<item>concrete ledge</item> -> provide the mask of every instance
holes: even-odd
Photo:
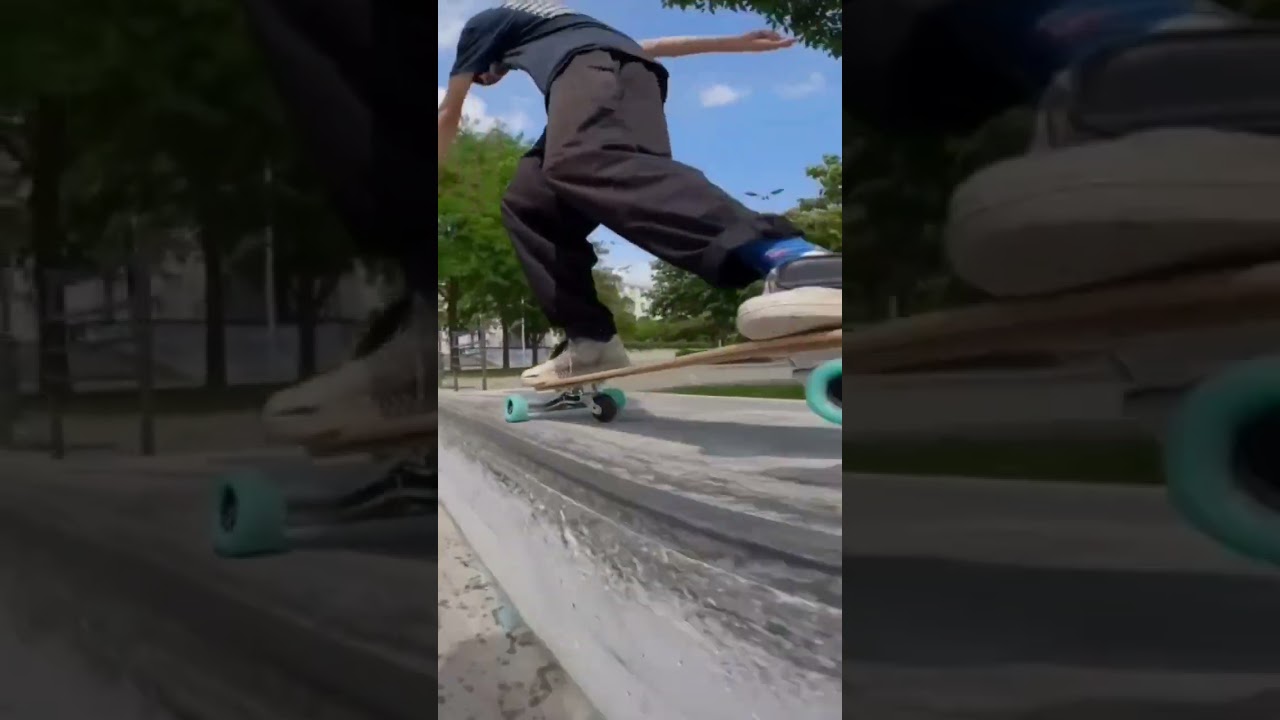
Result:
[[[440,393],[440,498],[469,542],[537,634],[608,720],[826,719],[840,717],[842,664],[841,491],[840,429],[813,417],[801,403],[636,394],[617,421],[601,426],[584,413],[565,413],[512,426],[501,420],[502,394]]]

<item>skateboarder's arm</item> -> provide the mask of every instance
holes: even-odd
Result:
[[[784,37],[775,32],[766,30],[752,32],[737,36],[703,37],[669,37],[641,41],[640,45],[651,58],[674,57],[713,53],[732,53],[763,52],[787,48],[792,46],[797,42],[793,39]]]
[[[438,110],[438,164],[443,165],[449,149],[458,134],[462,119],[464,102],[474,80],[469,74],[450,77],[445,94]]]

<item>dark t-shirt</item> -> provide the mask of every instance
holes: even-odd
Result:
[[[640,45],[633,39],[591,17],[571,10],[555,2],[506,2],[502,6],[484,11],[471,18],[462,30],[451,75],[475,75],[489,70],[495,63],[526,72],[545,96],[554,80],[574,56],[590,50],[611,50],[635,57],[650,65],[658,77],[665,100],[667,73],[661,65],[646,58]]]

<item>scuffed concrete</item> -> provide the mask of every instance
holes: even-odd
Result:
[[[601,426],[585,412],[562,413],[515,426],[501,421],[502,394],[441,394],[441,498],[479,555],[518,606],[524,618],[609,720],[774,720],[823,720],[840,717],[842,666],[840,428],[823,423],[797,402],[635,395],[617,421]]]
[[[438,639],[439,717],[449,720],[595,720],[600,717],[550,654],[521,623],[517,613],[461,535],[448,513],[442,509],[438,514],[439,574],[438,602],[439,624]]]
[[[428,655],[435,642],[432,564],[427,553],[408,543],[421,519],[391,543],[408,550],[399,556],[328,549],[246,561],[223,561],[211,553],[208,525],[212,483],[218,472],[240,465],[274,466],[299,485],[317,486],[361,480],[369,468],[331,473],[298,458],[266,453],[140,460],[98,458],[55,461],[0,453],[0,668],[0,715],[24,718],[123,720],[178,718],[185,720],[415,720],[431,712],[435,676]]]
[[[1273,567],[1239,558],[1189,527],[1177,516],[1160,488],[1096,486],[1091,484],[850,475],[844,480],[850,508],[845,560],[848,577],[850,686],[844,699],[851,717],[891,720],[1273,720],[1280,717],[1280,573]]]

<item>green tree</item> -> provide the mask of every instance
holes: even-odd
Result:
[[[837,0],[663,0],[664,6],[714,12],[718,10],[755,12],[763,17],[774,27],[782,29],[798,38],[807,45],[823,50],[837,58],[841,56],[843,41],[842,28],[843,4]]]
[[[219,0],[139,0],[124,12],[112,3],[71,2],[52,7],[32,0],[17,0],[6,8],[6,22],[0,29],[0,107],[14,108],[18,120],[0,132],[1,142],[18,156],[33,187],[33,228],[28,245],[37,265],[36,282],[48,284],[53,277],[42,268],[115,261],[120,234],[110,231],[125,216],[165,214],[167,224],[195,232],[206,273],[206,383],[217,386],[225,383],[225,283],[228,254],[264,224],[262,171],[268,162],[287,167],[292,156],[275,102],[236,5]],[[66,332],[58,327],[60,310],[43,305],[60,303],[61,288],[47,287],[41,291],[42,344],[56,343]],[[107,242],[107,248],[91,249],[94,242]],[[45,350],[48,358],[65,355]]]
[[[468,127],[460,134],[447,165],[441,169],[438,196],[439,233],[438,270],[440,297],[444,307],[443,326],[453,332],[470,330],[497,321],[503,332],[503,364],[508,368],[511,328],[523,319],[527,337],[539,324],[529,322],[533,307],[528,287],[501,222],[501,199],[514,174],[516,165],[528,148],[523,139],[502,129],[480,132]]]
[[[811,242],[839,253],[843,248],[843,162],[839,155],[826,155],[821,164],[806,169],[806,175],[819,183],[818,197],[800,200],[796,208],[787,213],[788,217],[800,227]]]
[[[718,343],[730,341],[736,337],[736,316],[738,306],[748,297],[759,292],[756,286],[743,290],[718,289],[692,274],[660,261],[653,264],[654,287],[647,294],[651,303],[650,312],[656,318],[671,322],[691,322],[698,330],[698,339],[709,339]]]

